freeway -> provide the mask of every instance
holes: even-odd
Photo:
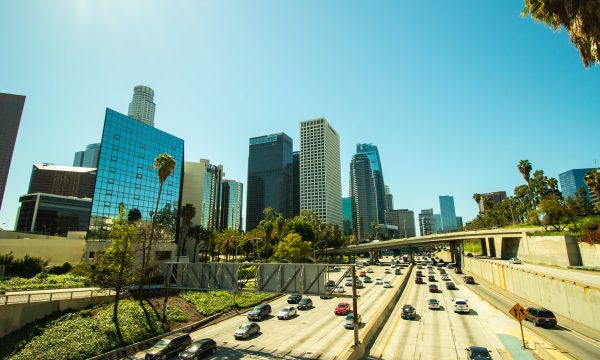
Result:
[[[493,359],[533,359],[532,354],[520,348],[521,342],[518,323],[506,314],[502,313],[479,298],[450,271],[451,277],[458,286],[458,290],[447,290],[441,281],[439,271],[434,269],[438,285],[443,291],[436,293],[429,293],[427,284],[415,284],[413,273],[405,291],[395,309],[372,344],[369,350],[369,359],[463,359],[467,357],[465,348],[473,345],[489,348]],[[469,314],[458,314],[453,312],[452,298],[462,298],[467,299],[471,309]],[[413,320],[401,319],[401,309],[404,304],[411,304],[416,308],[417,318]],[[428,310],[427,299],[437,298],[442,307],[438,310]],[[532,334],[526,334],[528,338],[532,338]],[[427,270],[421,270],[426,274]]]
[[[337,302],[347,302],[351,303],[351,299],[345,298],[320,299],[316,296],[311,296],[314,303],[314,308],[304,311],[299,311],[298,315],[288,320],[279,320],[275,317],[278,311],[287,305],[287,296],[271,302],[272,316],[259,322],[261,330],[260,334],[247,340],[238,340],[234,339],[233,333],[242,323],[247,322],[246,313],[241,314],[191,333],[192,339],[213,338],[217,343],[219,351],[211,358],[222,359],[238,359],[309,358],[332,359],[338,357],[348,344],[353,343],[353,331],[344,328],[345,316],[336,316],[333,312]],[[358,303],[358,310],[362,317],[363,323],[368,322],[376,311],[383,303],[387,294],[393,290],[373,283],[366,284],[364,289],[356,290],[359,296]],[[393,286],[397,287],[406,273],[404,269],[402,275],[384,274],[384,266],[372,266],[374,273],[368,275],[374,280],[378,278],[391,281]],[[343,275],[343,266],[341,273],[330,273],[329,277],[335,280]],[[346,294],[351,294],[351,288],[346,287]]]

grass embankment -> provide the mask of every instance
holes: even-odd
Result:
[[[0,290],[9,291],[41,290],[46,289],[55,289],[78,288],[91,286],[91,281],[86,277],[69,274],[57,275],[41,273],[31,278],[11,277],[0,277]]]
[[[112,319],[112,304],[106,304],[89,309],[72,312],[54,314],[28,325],[0,340],[0,359],[21,360],[38,358],[42,359],[71,360],[87,358],[107,352],[119,347],[115,329]],[[207,316],[231,310],[233,306],[233,295],[223,291],[205,292],[185,291],[179,296],[170,297],[169,304],[179,304],[179,306],[168,306],[168,318],[172,328],[177,328],[189,320],[195,321]],[[149,305],[140,306],[137,301],[124,300],[120,302],[119,318],[125,344],[131,344],[164,333],[160,319],[162,308],[156,299],[152,301],[156,311]],[[235,296],[237,308],[248,308],[278,295],[274,294],[253,293],[240,293]]]

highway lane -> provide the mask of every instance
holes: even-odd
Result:
[[[349,344],[353,342],[353,331],[344,328],[345,316],[336,316],[333,312],[337,302],[347,302],[351,304],[351,299],[341,298],[321,299],[317,296],[310,296],[315,304],[314,308],[306,311],[299,311],[299,315],[288,320],[278,320],[276,316],[277,312],[287,305],[287,296],[271,302],[273,317],[258,322],[261,328],[261,334],[247,340],[235,340],[233,336],[234,332],[243,322],[247,322],[246,313],[241,314],[191,333],[192,339],[213,338],[217,343],[219,350],[212,358],[221,359],[256,359],[291,358],[309,358],[332,359],[338,356],[345,348]],[[362,317],[363,323],[368,322],[392,289],[386,289],[379,285],[372,284],[365,284],[365,288],[357,290],[359,296],[358,303],[358,310]],[[375,272],[369,276],[374,280],[378,277],[392,282],[392,286],[398,287],[404,275],[394,275],[392,270],[392,274],[383,274],[385,267],[381,266],[370,266]],[[330,278],[342,276],[344,268],[341,273],[330,273]],[[346,287],[346,294],[351,294],[351,288]]]
[[[573,358],[585,360],[590,359],[600,359],[600,342],[588,338],[569,329],[564,328],[559,325],[556,329],[547,329],[534,326],[531,322],[523,322],[524,327],[554,345]],[[508,311],[518,300],[510,297],[511,295],[505,292],[500,292],[490,286],[479,278],[475,277],[478,283],[477,285],[464,285],[461,279],[456,282],[463,286],[467,286],[474,292],[480,296],[487,302],[493,305],[501,311]],[[526,306],[526,302],[520,301],[521,305]]]

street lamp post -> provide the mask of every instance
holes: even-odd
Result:
[[[316,264],[316,249],[317,245],[321,243],[325,243],[327,241],[323,240],[318,242],[313,245],[313,259]]]

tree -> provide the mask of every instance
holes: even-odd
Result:
[[[278,241],[280,241],[282,237],[284,229],[286,223],[286,219],[280,213],[274,220],[274,222],[277,228],[277,235]]]
[[[300,235],[293,233],[288,233],[279,243],[276,247],[276,250],[273,256],[279,261],[294,263],[300,263],[305,261],[311,255],[312,247],[312,242],[308,241],[304,241]]]
[[[585,67],[600,63],[600,3],[596,1],[562,0],[525,0],[524,8],[521,14],[524,18],[529,15],[536,20],[542,22],[556,30],[565,27],[569,34],[572,43],[577,47]]]
[[[134,208],[130,210],[129,209],[128,215],[127,215],[129,223],[134,223],[140,220],[142,216],[142,215],[139,209],[135,208]]]
[[[238,231],[230,228],[227,228],[220,232],[217,237],[220,249],[224,252],[226,257],[225,260],[229,262],[229,254],[231,249],[234,248],[239,241],[240,237]]]
[[[271,240],[272,234],[274,227],[273,222],[270,220],[264,219],[260,221],[259,226],[265,233],[265,240],[266,246],[270,246],[271,244]]]
[[[113,321],[120,344],[124,343],[123,335],[120,328],[118,316],[118,306],[121,294],[123,289],[134,281],[135,276],[134,267],[135,259],[132,253],[132,249],[137,235],[137,229],[135,225],[129,224],[124,220],[125,214],[124,207],[120,206],[118,218],[113,221],[113,225],[110,233],[111,243],[104,253],[98,255],[95,265],[94,280],[104,288],[115,288],[115,296],[113,306]]]
[[[293,232],[299,234],[303,240],[308,241],[314,242],[316,238],[315,231],[311,222],[306,218],[302,216],[296,216],[288,221],[286,225],[288,233]]]
[[[146,248],[143,252],[140,285],[140,303],[141,305],[144,297],[143,294],[144,286],[147,281],[150,259],[152,251],[152,247],[154,240],[154,235],[156,224],[156,217],[164,183],[174,170],[176,166],[175,160],[169,153],[163,153],[154,159],[153,168],[157,169],[157,173],[159,181],[159,188],[155,208],[155,210],[152,215],[152,219],[149,236]]]
[[[182,222],[180,236],[183,240],[178,243],[181,244],[179,249],[177,258],[177,262],[179,262],[180,258],[185,248],[186,240],[189,234],[188,233],[191,226],[191,220],[195,217],[196,213],[196,209],[194,205],[187,202],[181,209],[181,216],[183,221]]]
[[[592,203],[589,200],[586,192],[583,187],[579,187],[577,192],[574,198],[578,205],[578,211],[577,215],[582,217],[592,215],[594,210]]]
[[[569,221],[569,217],[564,205],[563,205],[559,197],[546,197],[540,201],[540,210],[545,214],[542,223],[547,230],[547,226],[551,226],[557,231],[561,231],[568,225]]]
[[[527,160],[521,160],[518,165],[518,169],[521,174],[527,183],[531,201],[532,201],[532,209],[535,209],[536,205],[530,183],[530,175],[532,168],[532,167],[531,163]]]
[[[598,200],[599,199],[600,200],[600,170],[592,170],[587,173],[584,178],[584,181],[590,192],[595,194]],[[600,202],[596,205],[600,211]]]
[[[478,193],[474,193],[473,196],[473,200],[479,205],[481,199],[481,195]]]
[[[374,240],[380,240],[380,238],[381,226],[375,221],[374,220],[371,224],[371,226],[373,230]]]

